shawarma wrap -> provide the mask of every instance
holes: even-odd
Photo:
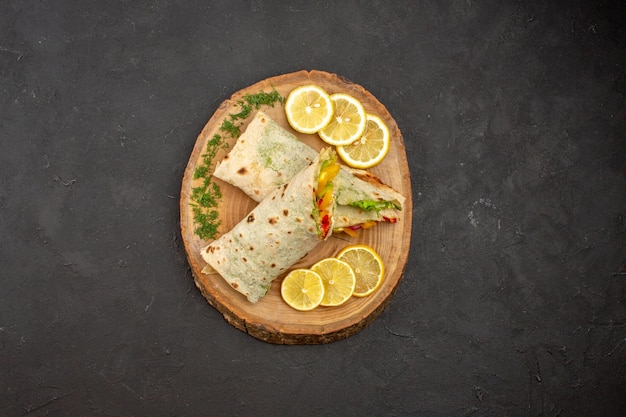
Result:
[[[255,303],[267,293],[272,281],[332,234],[335,190],[332,182],[339,170],[334,151],[325,149],[287,183],[275,189],[256,207],[232,229],[201,250],[201,257],[236,290],[246,296],[250,302]]]
[[[302,142],[294,135],[283,128],[262,111],[258,111],[255,116],[229,153],[216,165],[214,176],[239,188],[258,203],[274,190],[287,182],[311,162],[317,156],[317,151]],[[384,183],[371,173],[342,166],[340,171],[334,182],[337,196],[337,203],[335,219],[335,227],[337,231],[352,227],[357,228],[362,224],[384,221],[395,222],[400,216],[399,212],[405,199],[399,192]]]

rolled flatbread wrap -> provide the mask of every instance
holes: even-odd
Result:
[[[334,227],[336,231],[373,222],[395,222],[399,217],[399,213],[405,200],[404,196],[391,187],[385,184],[376,176],[366,171],[354,169],[343,166],[334,181],[336,193],[336,213]]]
[[[277,188],[288,182],[317,157],[318,152],[301,141],[270,118],[263,111],[258,111],[229,153],[216,165],[213,175],[218,178],[242,190],[255,201],[260,202],[269,194]]]
[[[236,290],[245,296],[250,302],[255,303],[267,293],[273,280],[294,264],[321,242],[327,239],[332,233],[334,202],[334,190],[332,180],[339,170],[334,151],[325,148],[311,163],[297,174],[287,183],[275,189],[256,207],[232,229],[201,250],[201,257]]]
[[[214,176],[240,189],[257,202],[261,201],[275,189],[287,182],[311,162],[317,156],[317,151],[302,142],[294,135],[283,128],[263,112],[259,110],[231,150],[216,166]],[[356,226],[367,222],[396,221],[405,199],[399,192],[384,183],[374,175],[365,171],[341,166],[341,170],[335,180],[335,186],[337,195],[336,220],[335,228],[339,230],[345,227]]]

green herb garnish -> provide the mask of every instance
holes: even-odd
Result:
[[[240,135],[240,131],[239,126],[235,124],[230,120],[224,120],[220,128],[221,131],[228,134],[232,137],[237,139]]]
[[[258,110],[263,105],[269,106],[273,107],[276,102],[279,102],[282,106],[286,99],[279,94],[274,88],[270,93],[262,92],[252,95],[246,95],[236,103],[241,106],[241,111],[239,113],[231,114],[229,118],[233,121],[247,118],[252,111],[253,110]]]
[[[212,181],[213,177],[210,173],[212,162],[218,151],[229,147],[228,138],[237,139],[241,133],[240,128],[244,120],[250,115],[253,110],[257,110],[264,106],[273,106],[277,102],[283,105],[286,100],[274,88],[270,93],[262,92],[251,95],[245,95],[235,104],[241,108],[239,112],[230,114],[223,121],[219,129],[222,135],[216,133],[207,143],[206,152],[202,155],[202,159],[195,169],[193,179],[196,180],[203,179],[202,184],[192,188],[190,205],[192,206],[195,227],[194,232],[202,239],[215,239],[220,224],[218,206],[219,201],[222,197],[221,191],[218,185]]]
[[[203,178],[201,185],[192,188],[191,201],[195,226],[194,231],[201,239],[213,239],[216,235],[219,224],[217,207],[218,201],[222,196],[219,186],[212,181],[212,177],[209,173],[213,159],[219,150],[228,148],[228,143],[223,140],[222,136],[215,134],[207,143],[206,151],[202,156],[202,162],[195,168],[193,179],[195,180]]]

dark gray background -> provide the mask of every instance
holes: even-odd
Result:
[[[626,409],[626,264],[625,131],[626,55],[624,2],[562,1],[262,1],[0,1],[0,416],[287,416],[618,416]],[[410,257],[404,278],[391,304],[373,324],[346,340],[322,346],[279,346],[262,343],[230,326],[202,297],[194,285],[179,235],[178,206],[182,175],[197,135],[219,104],[234,92],[264,78],[301,69],[317,69],[337,73],[365,87],[387,106],[403,132],[410,165],[414,206]]]

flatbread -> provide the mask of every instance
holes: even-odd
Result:
[[[282,127],[262,111],[258,111],[229,153],[216,165],[214,176],[242,190],[255,201],[260,202],[275,189],[287,182],[311,162],[317,156],[317,151],[302,142],[294,135]],[[372,221],[393,221],[401,216],[398,212],[405,200],[404,196],[369,172],[342,166],[341,171],[334,181],[337,191],[336,228],[355,226]],[[393,203],[393,207],[375,210],[353,209],[362,201],[387,201]]]
[[[238,139],[234,147],[215,167],[214,176],[239,188],[254,200],[260,202],[268,195],[277,188],[288,182],[317,157],[318,152],[302,142],[261,111],[258,111],[246,129]]]
[[[230,286],[247,297],[248,301],[255,303],[265,295],[269,289],[272,281],[332,234],[332,207],[330,208],[331,216],[331,232],[325,237],[320,236],[320,223],[312,213],[316,203],[316,191],[321,163],[328,158],[330,150],[326,149],[321,152],[309,165],[293,177],[290,182],[277,188],[232,229],[201,250],[201,257],[230,284]]]

